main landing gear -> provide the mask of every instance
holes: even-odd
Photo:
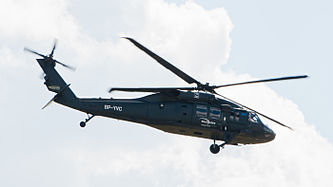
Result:
[[[219,145],[215,143],[215,139],[214,142],[210,147],[210,149],[211,153],[215,154],[219,153],[221,147],[223,149],[225,144],[227,143],[225,142]]]
[[[219,145],[215,143],[216,140],[215,139],[216,137],[213,138],[214,142],[210,147],[210,149],[211,153],[216,154],[220,151],[220,147],[221,148],[223,149],[226,144],[231,145],[238,145],[237,143],[231,144],[231,143],[233,139],[236,135],[236,133],[232,132],[224,132],[222,139],[224,141],[223,143]]]
[[[81,121],[80,124],[80,125],[83,129],[85,127],[87,122],[91,120],[95,115],[93,115],[89,114],[91,115],[87,114],[88,116],[87,120],[86,118],[85,121]]]

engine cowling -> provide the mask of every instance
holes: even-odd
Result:
[[[180,92],[178,96],[177,97],[182,100],[198,101],[211,102],[215,100],[215,95],[207,93],[197,92]]]

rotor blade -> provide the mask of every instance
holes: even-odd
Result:
[[[54,40],[54,45],[52,50],[49,56],[50,57],[52,58],[55,50],[56,48],[57,43],[57,39]]]
[[[56,60],[54,60],[55,62],[73,71],[77,70],[76,69],[75,67],[67,65]]]
[[[39,53],[30,49],[26,48],[24,48],[24,51],[27,51],[35,54],[40,56],[44,58],[46,58],[46,56]]]
[[[42,111],[44,109],[48,106],[55,100],[57,95],[55,95],[47,104],[42,107]]]
[[[217,88],[233,86],[239,85],[250,84],[256,83],[269,82],[277,81],[288,80],[295,79],[306,78],[309,76],[305,75],[302,75],[298,76],[292,76],[276,78],[266,79],[258,80],[254,81],[250,81],[238,83],[228,84],[216,86],[213,86],[213,89]]]
[[[291,129],[289,130],[293,130],[292,128],[278,121],[263,114],[253,109],[241,104],[226,97],[222,95],[215,92],[215,94],[216,94],[227,100],[240,106],[256,113],[266,118],[267,119],[268,119],[282,126]]]
[[[197,90],[197,88],[195,87],[171,87],[167,88],[111,88],[109,91],[110,94],[112,91],[116,91],[133,92],[170,92],[178,92],[180,90],[189,90],[187,91],[193,90]]]
[[[128,40],[134,44],[136,46],[147,54],[158,62],[163,66],[168,69],[179,77],[185,81],[190,84],[192,83],[196,83],[198,85],[202,85],[201,83],[185,73],[179,69],[162,58],[145,47],[133,39],[132,38],[124,37],[123,38]]]

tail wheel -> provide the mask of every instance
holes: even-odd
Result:
[[[82,122],[81,120],[80,125],[83,129],[86,125],[87,124],[83,121]]]

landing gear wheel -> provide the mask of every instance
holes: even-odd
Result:
[[[81,120],[80,125],[83,129],[86,125],[87,124],[83,121],[82,122]]]
[[[210,147],[210,149],[211,153],[216,154],[220,151],[220,146],[216,144],[212,144]]]
[[[88,118],[84,120],[86,121],[82,121],[81,120],[80,125],[83,129],[85,127],[87,122],[91,120],[95,115],[91,114],[89,115],[87,112]]]

